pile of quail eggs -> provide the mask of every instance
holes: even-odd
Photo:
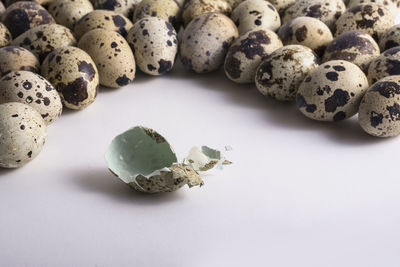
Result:
[[[359,113],[359,124],[368,134],[379,137],[392,137],[400,134],[400,25],[395,25],[395,19],[400,10],[400,0],[217,0],[43,0],[25,1],[5,0],[0,3],[0,167],[13,168],[22,166],[37,156],[45,143],[46,127],[58,120],[63,108],[81,110],[94,103],[100,86],[118,88],[130,83],[135,79],[136,68],[153,77],[171,72],[178,57],[186,68],[197,73],[213,72],[223,66],[227,77],[234,82],[244,84],[255,84],[261,94],[281,101],[295,101],[301,113],[314,120],[332,122],[345,120]]]

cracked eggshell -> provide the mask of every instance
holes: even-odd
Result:
[[[400,6],[400,1],[398,0],[350,0],[348,4],[348,8],[352,8],[360,4],[369,4],[373,3],[384,6],[385,7],[390,11],[393,17],[395,17],[398,15]]]
[[[106,30],[118,32],[120,34],[125,37],[130,29],[133,25],[131,21],[123,15],[113,11],[107,10],[94,10],[81,18],[75,25],[74,32],[78,39],[79,39],[86,33],[97,28],[101,28]]]
[[[372,136],[381,137],[392,137],[400,135],[400,76],[396,75],[397,76],[390,76],[382,79],[369,88],[362,100],[359,110],[359,123],[363,130]]]
[[[95,9],[98,9],[111,10],[121,14],[129,18],[133,15],[134,10],[137,4],[138,4],[142,1],[140,0],[95,0],[93,1]]]
[[[394,18],[392,14],[383,6],[372,3],[370,4],[360,4],[349,9],[340,16],[335,25],[335,37],[345,32],[352,31],[360,31],[366,33],[370,35],[377,41],[380,39],[378,38],[394,25]]]
[[[235,25],[229,18],[222,14],[213,12],[205,13],[194,19],[186,28],[180,42],[180,59],[185,67],[198,73],[206,73],[217,70],[224,62],[225,57],[229,47],[232,42],[238,35],[238,31]]]
[[[392,27],[382,35],[379,42],[379,46],[382,52],[394,47],[399,46],[400,44],[400,25],[396,25]]]
[[[8,46],[0,48],[0,76],[3,76],[11,71],[24,70],[33,72],[38,73],[40,66],[40,64],[37,58],[33,53],[26,49],[18,46]]]
[[[335,38],[327,47],[324,54],[323,58],[323,62],[334,60],[345,60],[353,63],[360,67],[364,71],[366,71],[371,61],[376,58],[380,55],[380,50],[378,45],[372,37],[368,34],[362,32],[356,31],[350,31],[342,34]]]
[[[295,99],[298,88],[301,83],[308,74],[318,67],[319,63],[318,57],[310,48],[299,45],[288,45],[290,46],[285,46],[275,51],[265,59],[257,69],[255,81],[258,89],[263,95],[268,96],[280,101],[294,101]]]
[[[52,85],[43,77],[35,73],[27,71],[15,71],[3,76],[0,81],[0,103],[17,102],[28,105],[38,111],[47,125],[48,125],[56,121],[62,113],[62,103],[59,95]]]
[[[204,13],[211,12],[218,12],[228,16],[232,13],[232,7],[227,1],[223,0],[189,0],[185,5],[182,17],[184,28],[195,18]]]
[[[75,1],[67,0],[59,0],[51,3],[48,9],[58,24],[60,24],[74,31],[75,24],[85,15],[93,11],[93,6],[89,0],[73,0]]]
[[[12,38],[11,34],[7,28],[4,24],[0,23],[0,47],[4,47],[9,45],[11,43],[12,39]]]
[[[135,59],[138,66],[145,73],[152,75],[162,75],[170,71],[173,67],[178,51],[177,33],[170,23],[156,17],[147,17],[136,22],[129,32],[127,38],[129,44],[134,52]]]
[[[61,25],[55,24],[47,24],[38,26],[29,30],[18,37],[11,44],[15,46],[20,46],[25,48],[29,50],[38,56],[40,62],[44,60],[44,59],[49,53],[55,49],[66,46],[73,46],[76,44],[76,40],[74,36],[71,31],[67,28]]]
[[[40,152],[45,142],[46,134],[46,125],[40,114],[33,108],[27,105],[19,103],[6,103],[4,104],[0,104],[0,167],[5,168],[17,168],[26,164],[35,158]]]
[[[378,58],[374,59],[370,64],[367,75],[369,82],[371,85],[385,77],[390,76],[396,75],[400,75],[400,46],[389,49],[381,54]]]
[[[112,88],[118,88],[128,84],[135,78],[136,66],[133,53],[127,41],[121,35],[116,32],[99,28],[91,31],[85,34],[80,40],[77,46],[86,52],[87,52],[96,64],[99,73],[101,85]]]
[[[354,64],[343,60],[336,60],[327,62],[321,65],[315,70],[307,76],[299,88],[296,99],[299,110],[307,117],[315,120],[332,122],[333,121],[340,121],[351,117],[357,113],[360,102],[369,85],[367,78],[361,69]]]
[[[298,17],[287,22],[279,29],[278,34],[282,41],[286,45],[297,44],[305,46],[310,48],[320,56],[322,56],[325,49],[328,44],[333,40],[333,36],[328,26],[321,21],[317,19],[310,17]]]
[[[284,24],[288,21],[297,17],[305,16],[309,17],[313,17],[323,22],[331,29],[333,29],[336,21],[346,10],[346,6],[342,0],[298,0],[285,11],[282,19]]]
[[[55,23],[55,21],[48,11],[36,2],[22,1],[14,3],[7,8],[5,13],[2,17],[3,22],[10,31],[13,37],[15,38],[30,29],[40,25],[49,24]]]
[[[83,109],[87,107],[95,101],[99,86],[99,75],[96,65],[90,56],[84,51],[75,47],[64,47],[55,50],[48,55],[44,61],[41,68],[41,73],[57,90],[65,107],[76,110]]]
[[[260,28],[243,34],[233,42],[228,51],[225,61],[224,67],[227,77],[231,80],[237,83],[254,83],[256,70],[263,60],[273,52],[283,46],[282,42],[277,35],[273,31],[266,29],[262,29]]]
[[[263,0],[246,0],[237,6],[233,11],[231,17],[234,22],[238,28],[240,34],[258,28],[266,28],[275,31],[281,26],[281,20],[278,12],[272,4],[267,1]]]

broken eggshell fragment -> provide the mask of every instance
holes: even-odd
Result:
[[[201,149],[197,147],[193,147],[189,152],[189,154],[184,160],[184,164],[185,164],[191,167],[196,171],[207,171],[212,169],[217,166],[221,167],[221,169],[223,165],[229,165],[232,163],[225,158],[220,151],[210,148],[206,146],[202,146]]]

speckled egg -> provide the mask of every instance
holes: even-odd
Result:
[[[96,64],[100,77],[100,84],[107,87],[118,88],[128,84],[135,78],[136,66],[133,53],[128,43],[121,35],[116,32],[102,29],[95,29],[85,34],[80,40],[77,46],[88,53]]]
[[[74,32],[79,40],[85,33],[90,31],[94,29],[101,28],[106,30],[118,32],[120,34],[125,37],[130,29],[133,25],[131,21],[127,18],[121,14],[119,14],[113,11],[107,10],[94,10],[84,16],[77,22],[75,27]]]
[[[178,51],[177,33],[170,23],[157,17],[147,17],[136,22],[129,32],[127,38],[129,44],[134,52],[135,59],[139,69],[148,74],[153,75],[162,75],[170,71],[173,67]]]
[[[231,6],[227,1],[223,0],[190,0],[185,4],[184,9],[182,16],[183,23],[185,27],[195,18],[204,13],[211,12],[219,12],[228,16],[230,15],[232,11],[232,7]]]
[[[93,103],[97,95],[99,84],[99,75],[96,65],[90,56],[84,51],[75,47],[64,47],[55,50],[48,55],[44,61],[41,68],[41,73],[57,90],[65,107],[76,110],[83,109]]]
[[[296,99],[298,108],[303,114],[309,118],[320,121],[340,121],[352,117],[357,113],[360,102],[369,85],[367,78],[361,69],[354,64],[343,60],[333,60],[325,63],[321,65],[306,77],[299,88]]]
[[[30,29],[39,25],[56,23],[55,21],[48,11],[36,2],[21,1],[13,4],[8,7],[5,13],[2,18],[3,22],[10,31],[14,38],[29,30]]]
[[[37,73],[40,67],[40,64],[37,58],[33,53],[26,49],[21,47],[15,46],[7,46],[0,49],[0,76],[7,74],[12,71],[23,70],[29,71]]]
[[[76,40],[74,36],[71,31],[67,28],[61,25],[57,24],[47,24],[38,26],[29,30],[13,40],[12,45],[16,46],[20,46],[25,48],[36,54],[41,62],[47,55],[49,53],[55,49],[66,46],[73,46],[76,44]]]
[[[308,74],[318,67],[319,63],[319,60],[317,56],[310,48],[299,45],[288,45],[290,46],[285,46],[275,51],[263,61],[257,70],[255,80],[257,88],[263,95],[268,96],[280,101],[294,101],[295,99],[298,88],[301,83]]]
[[[89,0],[58,0],[50,4],[48,9],[52,16],[53,16],[57,23],[62,25],[74,31],[75,24],[85,15],[93,11],[93,6]]]
[[[400,135],[400,76],[396,76],[391,76],[381,79],[370,88],[369,88],[362,100],[359,110],[359,123],[363,130],[372,136],[381,137],[392,137]]]
[[[205,13],[194,19],[186,28],[180,42],[180,59],[185,67],[198,73],[205,73],[217,70],[224,62],[225,57],[229,47],[232,42],[238,35],[238,30],[232,21],[222,13],[210,12],[209,13]]]
[[[282,19],[284,23],[294,18],[302,16],[313,17],[320,20],[326,24],[329,28],[333,29],[335,23],[338,18],[345,12],[346,8],[345,3],[341,0],[298,0],[286,10]]]
[[[388,76],[400,75],[400,46],[384,51],[379,57],[375,59],[370,63],[367,76],[370,84],[373,84],[379,80]]]
[[[294,19],[287,22],[279,29],[278,34],[282,41],[286,45],[295,44],[299,44],[310,48],[320,56],[322,56],[324,51],[326,47],[333,39],[332,34],[328,26],[321,21],[317,19],[310,17],[299,17]]]
[[[10,44],[12,40],[11,34],[7,28],[4,24],[0,23],[0,47],[2,47],[6,46]]]
[[[380,5],[374,4],[360,4],[349,9],[344,13],[340,17],[337,21],[335,25],[335,37],[345,32],[352,31],[359,31],[364,32],[371,35],[374,39],[378,41],[380,36],[384,33],[390,28],[394,25],[394,18],[388,9]]]
[[[93,1],[95,9],[100,9],[111,10],[121,14],[129,18],[132,16],[136,5],[142,1],[140,0],[95,0]]]
[[[270,30],[275,31],[281,26],[281,20],[278,12],[272,4],[267,1],[263,0],[246,0],[237,6],[233,11],[231,17],[237,26],[240,34],[244,33],[244,32],[258,28],[265,28]]]
[[[394,17],[396,17],[399,12],[400,2],[399,0],[350,0],[348,4],[348,8],[351,8],[358,5],[359,4],[364,4],[375,3],[384,6],[391,12]]]
[[[335,38],[327,47],[324,54],[323,61],[324,62],[332,60],[345,60],[353,63],[359,66],[362,70],[366,71],[371,61],[376,58],[380,55],[380,51],[379,47],[373,38],[369,35],[365,33],[357,31],[350,31],[342,34]]]
[[[224,67],[227,77],[231,80],[237,83],[254,83],[256,70],[263,60],[273,52],[283,46],[281,41],[274,31],[260,28],[255,30],[244,33],[239,38],[234,41],[228,51],[225,61]]]
[[[281,13],[288,8],[288,7],[296,2],[296,0],[270,0],[267,2],[269,2],[277,9],[279,13]],[[231,5],[233,9],[237,7],[240,3],[244,2],[246,0],[227,0],[227,2]]]
[[[395,25],[383,34],[380,39],[379,44],[381,51],[384,51],[389,49],[400,45],[400,25]]]
[[[0,105],[0,167],[5,168],[17,168],[26,164],[35,158],[41,151],[44,145],[46,137],[46,125],[40,114],[33,108],[27,105],[19,103],[8,103]]]
[[[27,71],[15,71],[3,76],[0,81],[0,103],[17,102],[29,105],[37,111],[38,111],[46,123],[48,125],[56,121],[62,112],[62,103],[59,95],[52,85],[43,77],[35,73]]]

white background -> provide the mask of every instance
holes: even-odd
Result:
[[[356,117],[345,122],[330,124],[311,121],[298,112],[294,105],[281,103],[265,98],[252,86],[237,85],[229,81],[222,71],[206,75],[198,75],[187,72],[179,65],[172,73],[164,77],[152,78],[140,73],[132,85],[116,90],[102,89],[95,103],[86,110],[76,112],[66,111],[58,121],[49,127],[47,143],[39,157],[23,168],[16,170],[0,170],[0,266],[69,266],[91,266],[202,267],[206,266],[337,267],[400,267],[400,184],[399,165],[400,138],[385,140],[369,137],[358,125]],[[181,159],[193,145],[206,145],[223,149],[226,144],[234,148],[226,156],[235,163],[221,171],[216,170],[205,176],[205,186],[201,188],[183,189],[175,193],[160,195],[144,195],[135,192],[108,172],[103,155],[114,136],[136,125],[144,125],[155,129],[165,136],[173,146]]]

